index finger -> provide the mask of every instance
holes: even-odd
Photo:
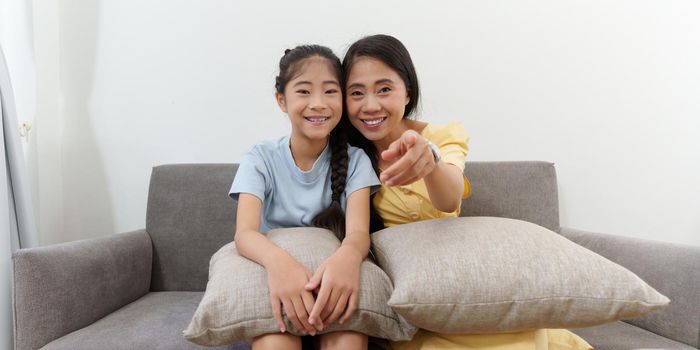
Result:
[[[410,171],[414,167],[416,163],[420,158],[423,152],[423,150],[418,147],[414,147],[409,149],[401,158],[385,170],[380,174],[380,178],[385,181],[388,186],[392,186],[393,184],[391,180],[395,177],[402,174],[406,171]]]
[[[381,153],[381,158],[384,160],[388,161],[392,161],[396,159],[401,156],[402,152],[401,151],[401,139],[398,139],[391,143],[387,149],[382,152]]]

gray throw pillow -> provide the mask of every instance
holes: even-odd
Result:
[[[185,337],[193,343],[206,346],[219,346],[250,339],[263,334],[280,332],[271,309],[266,270],[262,266],[239,255],[235,249],[235,243],[228,243],[212,256],[209,269],[209,279],[205,293],[187,329],[183,332]],[[360,295],[357,310],[352,317],[341,325],[337,322],[325,328],[321,333],[345,330],[357,331],[371,336],[395,340],[409,340],[417,330],[388,307],[387,302],[392,291],[391,281],[383,271],[369,260],[365,260],[361,267]],[[312,272],[328,257],[336,251],[340,243],[333,233],[325,229],[313,228],[290,228],[270,231],[266,236],[274,243],[286,251]],[[289,332],[298,335],[291,324],[285,316],[284,321]]]
[[[519,220],[489,217],[466,217],[424,221],[387,228],[372,235],[373,248],[379,265],[394,282],[394,290],[388,303],[398,313],[415,326],[439,333],[488,333],[521,331],[542,328],[569,328],[586,327],[622,319],[630,319],[658,310],[669,303],[669,299],[659,293],[630,271],[570,241],[556,233],[540,226]]]

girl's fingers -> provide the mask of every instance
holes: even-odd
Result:
[[[307,322],[313,326],[317,331],[323,330],[323,326],[322,322],[317,322],[320,324],[315,324],[310,322],[310,317],[308,317],[308,315],[311,315],[315,301],[311,292],[303,292],[301,296],[303,302],[306,310],[307,310],[307,318],[306,317]]]
[[[349,292],[347,292],[342,294],[334,308],[333,312],[332,313],[328,319],[328,324],[331,324],[337,320],[342,315],[345,310],[350,296]]]
[[[307,316],[311,315],[315,301],[313,296],[311,292],[305,291],[303,291],[301,295],[301,299],[302,301],[307,314]]]
[[[282,319],[281,310],[281,302],[279,298],[275,297],[271,297],[271,303],[273,314],[274,319],[275,319],[281,332],[283,333],[287,330],[286,329],[285,325]]]
[[[321,283],[324,271],[325,271],[325,264],[322,264],[316,271],[305,286],[306,291],[312,291],[318,288]]]
[[[351,294],[349,302],[345,312],[340,319],[339,323],[342,324],[349,319],[352,315],[357,309],[358,305],[358,293],[355,293]]]
[[[305,328],[299,320],[296,314],[293,303],[290,299],[286,299],[282,301],[285,312],[289,321],[290,321],[297,331],[301,332],[305,332]]]
[[[323,322],[327,325],[332,323],[330,317],[335,309],[342,294],[340,290],[334,289],[331,294],[325,308],[323,313],[321,314]]]
[[[302,330],[312,335],[315,335],[316,330],[308,321],[308,314],[305,308],[305,305],[300,295],[291,299],[298,319],[303,326]]]
[[[321,285],[321,286],[312,310],[309,316],[309,323],[316,325],[324,324],[326,323],[321,323],[323,318],[321,316],[323,311],[326,306],[328,299],[330,295],[330,292],[327,285]]]

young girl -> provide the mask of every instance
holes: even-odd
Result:
[[[357,309],[360,266],[369,249],[369,199],[371,188],[379,184],[368,157],[359,149],[347,145],[344,134],[335,127],[341,122],[343,111],[340,61],[328,48],[316,45],[308,45],[286,50],[279,64],[280,73],[276,80],[276,100],[281,110],[288,114],[292,126],[291,135],[258,144],[247,153],[238,170],[230,191],[231,196],[238,200],[237,223],[235,238],[236,247],[240,254],[260,264],[266,269],[273,312],[281,333],[261,335],[253,340],[252,349],[301,349],[301,338],[287,333],[281,315],[283,310],[294,327],[303,334],[315,335],[327,325],[336,321],[343,322]],[[287,253],[268,240],[264,233],[271,229],[302,226],[324,227],[333,231],[343,243],[313,274]],[[355,332],[345,331],[319,335],[316,343],[321,349],[338,348],[363,349],[367,347],[367,335]],[[304,287],[310,283],[320,286],[316,297]]]
[[[468,138],[462,126],[456,122],[443,127],[410,119],[418,103],[419,91],[417,76],[410,55],[402,43],[394,37],[383,35],[374,35],[362,39],[352,44],[342,61],[346,86],[346,103],[349,120],[354,128],[350,129],[351,143],[362,147],[371,159],[376,173],[381,174],[383,185],[374,197],[372,202],[378,215],[373,215],[372,230],[415,221],[454,216],[459,216],[461,200],[469,194],[470,186],[463,173],[467,151]],[[394,343],[392,348],[403,350],[432,349],[555,349],[559,350],[588,349],[589,345],[568,330],[542,330],[509,334],[477,335],[449,335],[420,330],[412,341]]]

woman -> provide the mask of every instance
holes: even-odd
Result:
[[[343,60],[346,103],[348,118],[353,127],[349,131],[351,144],[362,148],[370,158],[375,171],[384,185],[373,197],[372,231],[388,226],[429,219],[458,216],[462,199],[470,194],[469,183],[463,173],[467,151],[468,138],[462,126],[457,123],[439,126],[410,119],[415,112],[419,97],[419,86],[415,70],[408,51],[400,41],[388,35],[373,35],[359,40],[350,47]],[[590,345],[568,330],[543,330],[506,334],[480,335],[443,335],[421,330],[412,341],[393,344],[393,348],[402,350],[439,348],[520,349],[590,349]]]

